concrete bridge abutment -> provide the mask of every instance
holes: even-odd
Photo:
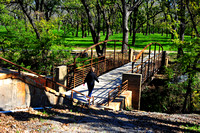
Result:
[[[141,74],[127,73],[123,73],[122,78],[122,82],[126,81],[127,79],[128,81],[128,90],[132,91],[132,105],[133,109],[140,110],[140,104],[141,94],[141,90],[142,82],[141,84],[142,76]]]

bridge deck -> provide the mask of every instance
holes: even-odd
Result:
[[[95,82],[95,86],[92,93],[92,96],[94,96],[94,104],[100,104],[106,102],[108,97],[108,92],[115,88],[122,83],[122,73],[126,73],[130,70],[132,69],[132,62],[131,62],[122,66],[102,75],[98,77],[99,81],[99,83],[97,82]],[[88,95],[87,83],[85,86],[81,85],[73,89],[74,90],[78,91],[84,94]],[[86,103],[87,102],[85,98],[81,95],[76,93],[73,93],[73,98],[74,98],[84,103]],[[65,91],[66,96],[71,97],[71,90],[66,92]],[[139,60],[133,65],[135,66],[139,65],[141,62],[141,60]],[[148,56],[147,56],[143,59],[144,63],[148,58]],[[152,52],[151,57],[154,55]]]

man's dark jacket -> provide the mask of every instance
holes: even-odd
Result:
[[[98,82],[99,82],[99,81],[95,73],[91,71],[87,74],[87,75],[84,81],[84,83],[88,82],[87,83],[89,89],[93,89],[95,80]]]

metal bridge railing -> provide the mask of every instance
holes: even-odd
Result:
[[[48,92],[54,93],[55,95],[65,97],[65,94],[60,93],[56,91],[57,90],[51,88],[51,86],[56,86],[54,85],[61,86],[67,90],[71,90],[72,92],[71,98],[73,99],[73,93],[76,93],[87,97],[87,99],[88,97],[90,102],[92,98],[94,102],[94,97],[90,97],[72,89],[57,82],[45,77],[34,72],[30,70],[20,66],[4,58],[0,57],[0,60],[2,60],[17,68],[18,71],[11,71],[15,77],[16,77],[25,82],[28,84],[29,84],[38,88],[46,90]],[[25,72],[28,72],[35,75],[36,76],[32,76],[29,74],[25,74]],[[36,78],[37,80],[37,81],[35,80]],[[50,83],[50,87],[49,85]]]
[[[80,85],[83,84],[85,78],[91,67],[94,67],[95,69],[95,73],[99,76],[105,73],[106,72],[118,67],[119,67],[129,62],[130,60],[130,46],[126,44],[129,48],[129,51],[125,52],[126,53],[117,52],[116,49],[116,42],[120,42],[123,43],[122,41],[116,40],[108,40],[95,44],[88,48],[84,51],[74,58],[74,63],[68,65],[67,85],[70,88],[75,88],[75,87]],[[114,47],[113,52],[109,53],[108,53],[105,48],[103,55],[95,58],[93,48],[104,43],[108,43],[106,42],[114,42]],[[78,57],[85,54],[85,53],[90,50],[91,53],[89,59],[82,61],[77,62]]]
[[[132,63],[132,69],[127,72],[132,73],[137,73],[142,74],[142,83],[143,83],[152,76],[159,71],[159,69],[161,66],[163,52],[163,48],[161,44],[154,42],[149,44],[138,54],[136,58]],[[148,55],[146,60],[144,60],[144,52],[149,46],[149,50]],[[151,52],[151,46],[153,45],[155,46],[154,51],[154,52]],[[141,60],[139,65],[135,66],[136,62],[138,62],[139,58]],[[157,53],[156,52],[156,46],[159,46],[159,49]],[[151,54],[153,53],[153,57]]]
[[[118,96],[128,89],[128,80],[125,81],[120,85],[110,91],[109,90],[108,96],[108,100],[106,104],[105,102],[104,106],[105,105],[107,104],[109,107],[110,102],[111,102]]]

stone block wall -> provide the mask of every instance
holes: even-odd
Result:
[[[18,79],[6,78],[4,79],[0,79],[0,110],[9,110],[14,109],[20,107],[20,108],[29,107],[37,107],[54,105],[58,104],[58,97],[51,93],[50,93],[38,88],[25,83]]]

